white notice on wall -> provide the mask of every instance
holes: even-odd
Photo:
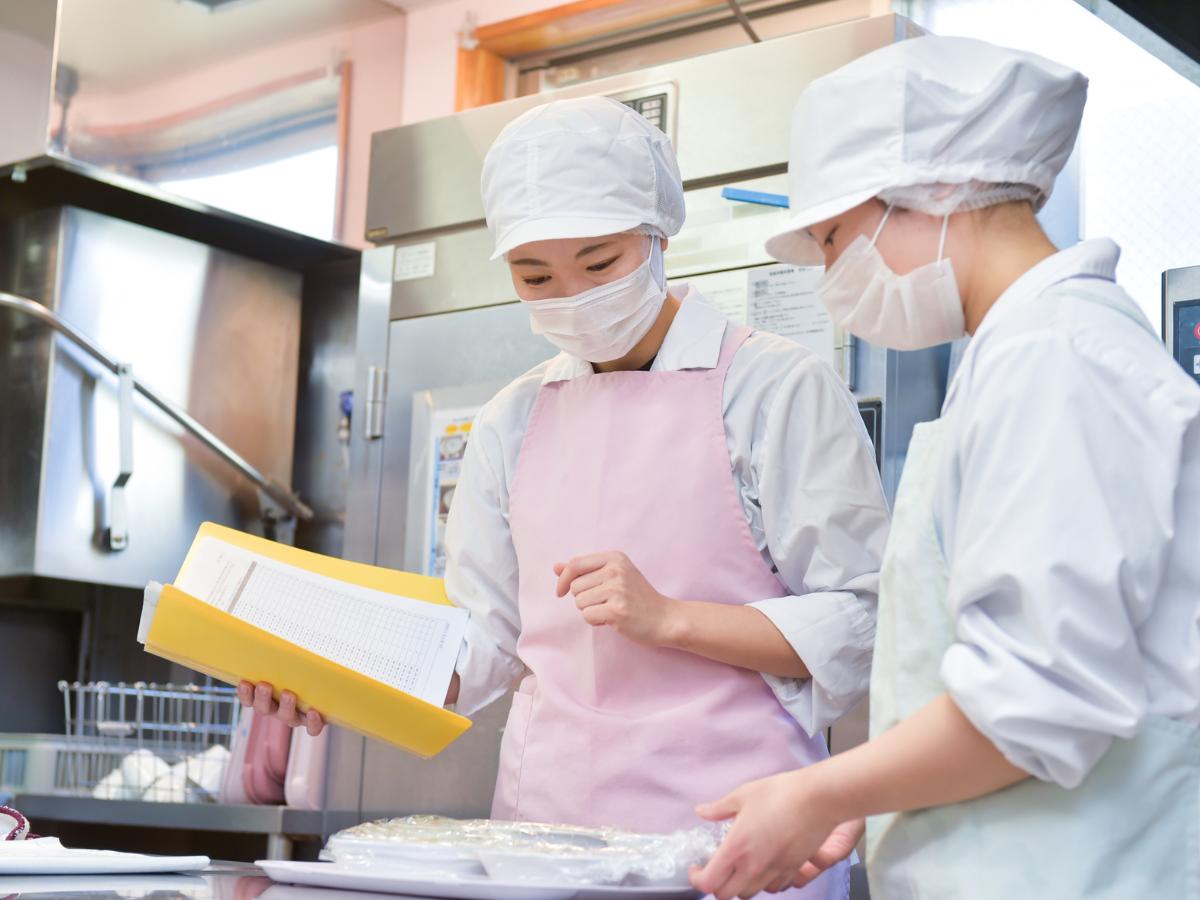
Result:
[[[745,324],[747,320],[747,280],[745,270],[739,269],[690,277],[684,280],[692,284],[708,302],[736,324]]]
[[[750,271],[748,294],[748,323],[755,329],[772,332],[796,341],[807,347],[836,369],[837,328],[815,292],[815,288],[824,271],[821,267],[802,267],[787,265],[778,265],[758,268]]]
[[[431,455],[430,476],[427,488],[427,518],[424,574],[439,577],[444,577],[446,563],[445,540],[445,529],[474,419],[479,410],[479,406],[463,406],[434,411],[431,430],[432,439],[429,451]]]
[[[429,277],[435,274],[436,250],[436,242],[431,241],[396,248],[393,269],[393,281],[397,282]]]

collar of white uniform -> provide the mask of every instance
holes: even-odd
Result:
[[[997,300],[974,335],[976,340],[990,329],[1010,310],[1014,310],[1036,298],[1055,285],[1074,277],[1096,277],[1114,281],[1121,248],[1109,238],[1098,238],[1083,242],[1058,252],[1038,263],[1013,282]]]
[[[671,324],[650,371],[676,371],[686,369],[711,369],[717,366],[728,320],[720,312],[710,305],[694,286],[689,284],[679,287],[685,290],[679,310]],[[561,352],[548,363],[541,384],[570,380],[595,374],[592,364],[565,352]],[[679,290],[673,289],[674,295],[679,296]]]

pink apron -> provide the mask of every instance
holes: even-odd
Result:
[[[755,545],[733,482],[723,420],[724,382],[730,363],[750,331],[730,328],[715,369],[602,373],[541,386],[526,429],[510,499],[510,525],[519,565],[520,656],[529,671],[514,698],[502,742],[493,817],[663,832],[700,825],[693,806],[719,798],[746,782],[827,758],[823,738],[809,738],[780,704],[759,674],[680,651],[642,646],[607,628],[587,625],[570,596],[556,598],[553,565],[578,554],[622,550],[661,593],[678,598],[740,604],[788,594]],[[794,896],[844,899],[849,873],[842,865]]]

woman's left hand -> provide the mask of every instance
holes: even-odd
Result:
[[[861,836],[862,820],[839,824],[825,816],[806,788],[803,770],[774,776],[746,784],[717,802],[699,807],[696,812],[703,818],[718,821],[737,817],[723,842],[707,865],[692,872],[692,883],[698,890],[712,894],[719,900],[741,897],[749,898],[762,891],[776,892],[811,881],[825,869],[848,856]]]
[[[554,570],[558,576],[557,595],[562,598],[571,593],[586,622],[594,626],[609,626],[629,639],[652,646],[669,646],[677,641],[683,603],[659,593],[624,553],[616,551],[578,556],[555,565]]]

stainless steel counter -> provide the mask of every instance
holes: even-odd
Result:
[[[121,898],[127,900],[186,898],[193,900],[248,900],[264,895],[271,889],[270,897],[274,900],[284,897],[319,896],[311,893],[292,893],[298,889],[272,883],[261,870],[250,864],[216,862],[202,873],[188,874],[97,876],[28,876],[14,877],[0,876],[0,897],[71,898]],[[337,897],[339,892],[329,892],[326,896]],[[372,895],[355,895],[364,898]]]
[[[319,839],[324,834],[356,823],[352,819],[336,820],[327,826],[324,812],[275,806],[158,803],[30,794],[15,797],[14,805],[33,821],[68,822],[89,824],[263,835],[268,839],[266,858],[291,859],[291,841],[298,838]]]
[[[281,806],[251,805],[160,803],[30,794],[20,794],[14,804],[32,820],[45,819],[155,827],[184,827],[188,829],[268,834],[275,832],[317,837],[322,833],[323,813],[318,810],[300,810]]]
[[[375,898],[395,898],[396,895],[274,884],[256,866],[240,863],[217,862],[202,873],[186,875],[39,877],[7,878],[0,875],[0,896],[10,900],[15,897],[48,898],[87,898],[91,900],[131,900],[183,898],[190,900],[250,900],[261,897],[265,900],[371,900]],[[863,866],[854,866],[849,900],[869,900]]]

